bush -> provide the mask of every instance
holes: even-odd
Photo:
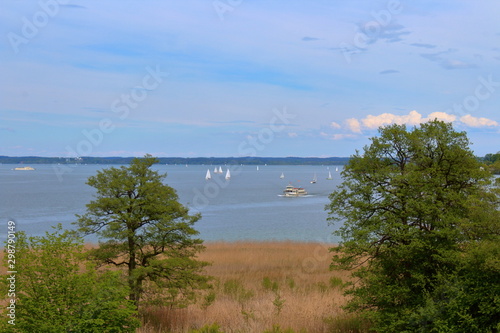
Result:
[[[14,326],[10,328],[9,332],[49,332],[53,333],[62,332],[134,332],[139,325],[136,312],[131,302],[127,301],[128,289],[119,272],[99,272],[89,265],[85,268],[79,267],[84,263],[83,256],[84,252],[82,240],[69,231],[62,232],[62,228],[59,224],[54,233],[46,233],[45,237],[28,237],[22,232],[17,232],[16,251],[16,270],[23,273],[16,276],[16,321]],[[3,284],[7,279],[2,279]]]
[[[277,292],[279,288],[278,282],[277,281],[273,281],[268,277],[264,277],[262,283],[263,288],[266,290],[270,290],[274,292]]]
[[[344,284],[341,278],[333,276],[329,279],[329,284],[331,288],[341,288],[345,285]]]
[[[228,295],[232,297],[239,302],[242,303],[248,300],[254,296],[254,292],[251,290],[246,290],[239,280],[227,280],[223,285],[223,292]]]

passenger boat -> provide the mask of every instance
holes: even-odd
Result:
[[[305,189],[300,187],[294,187],[293,185],[289,184],[289,186],[288,184],[283,192],[284,196],[289,197],[296,197],[300,196],[307,195],[307,193]]]
[[[29,171],[36,170],[32,167],[27,166],[25,167],[17,167],[12,170],[21,171]]]

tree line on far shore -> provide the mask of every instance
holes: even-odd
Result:
[[[318,157],[257,157],[246,156],[242,157],[157,157],[158,164],[181,165],[267,165],[345,165],[348,161],[350,157],[326,157],[322,158]],[[78,164],[124,165],[129,164],[134,160],[134,157],[88,157],[84,156],[80,157],[46,157],[30,156],[18,157],[0,156],[0,163],[7,164],[67,164],[71,165]]]

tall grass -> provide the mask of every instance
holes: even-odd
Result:
[[[144,308],[141,313],[144,325],[138,332],[143,333],[172,332],[185,332],[202,328],[219,327],[221,332],[292,332],[367,332],[359,318],[344,313],[340,308],[346,301],[342,291],[342,285],[349,279],[347,272],[337,271],[333,272],[329,271],[330,256],[328,252],[329,245],[312,243],[276,242],[248,242],[226,243],[207,243],[207,250],[200,256],[201,260],[213,262],[206,270],[208,274],[215,277],[214,289],[210,291],[197,303],[182,309],[173,309],[164,307]]]

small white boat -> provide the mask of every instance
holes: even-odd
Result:
[[[210,170],[208,168],[207,170],[206,177],[205,178],[206,180],[210,180],[211,178]]]
[[[317,176],[315,173],[314,176],[310,183],[313,184],[315,184],[317,181]]]
[[[280,176],[280,179],[284,179],[285,177],[283,171]]]
[[[330,170],[328,173],[328,177],[325,179],[329,180],[332,180],[333,179]]]
[[[230,171],[228,168],[225,176],[225,179],[228,180],[231,178]]]
[[[219,166],[218,173],[222,174],[223,172],[222,168],[223,167]]]
[[[337,166],[335,171],[338,172],[338,168]]]
[[[294,187],[293,185],[289,184],[289,186],[288,184],[283,192],[283,193],[285,197],[295,197],[307,195],[307,193],[304,188],[298,187]]]
[[[259,171],[259,166],[258,167],[257,165],[256,170]]]

